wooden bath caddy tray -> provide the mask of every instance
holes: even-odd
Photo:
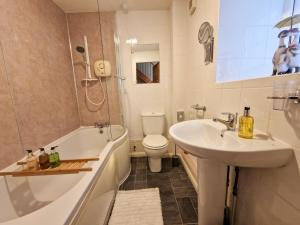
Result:
[[[60,166],[54,168],[50,168],[42,170],[41,169],[37,170],[29,170],[21,168],[22,169],[14,171],[8,172],[0,172],[0,176],[12,175],[13,176],[37,176],[50,175],[71,174],[75,174],[81,172],[93,171],[92,170],[92,168],[83,166],[89,161],[97,161],[99,160],[98,156],[93,158],[72,159],[66,160],[60,160]],[[17,162],[17,165],[22,165],[22,166],[26,165],[26,162]]]

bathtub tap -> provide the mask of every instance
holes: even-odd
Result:
[[[101,133],[103,133],[103,128],[106,127],[107,127],[111,124],[109,122],[105,122],[103,123],[99,122],[95,122],[94,125],[95,128],[99,128],[99,133],[103,134]]]

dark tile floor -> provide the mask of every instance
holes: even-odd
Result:
[[[152,173],[148,167],[147,158],[131,158],[132,169],[131,173],[126,182],[119,188],[122,190],[129,190],[158,187],[160,191],[160,195],[162,204],[162,214],[163,212],[164,225],[196,225],[198,221],[197,214],[197,194],[182,164],[177,167],[172,167],[172,162],[170,158],[166,158],[162,159],[162,171],[159,173]]]

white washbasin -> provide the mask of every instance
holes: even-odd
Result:
[[[221,136],[222,132],[227,127],[219,122],[215,122],[211,120],[192,120],[179,123],[174,125],[170,128],[169,132],[175,143],[189,153],[197,157],[198,181],[198,225],[210,225],[223,224],[224,210],[224,205],[227,187],[227,165],[245,167],[266,168],[279,167],[287,164],[292,154],[292,148],[288,145],[276,139],[270,138],[261,132],[255,130],[253,139],[243,139],[238,137],[237,132],[227,131]]]
[[[288,161],[292,154],[292,148],[288,145],[274,138],[270,138],[262,132],[255,130],[253,139],[247,139],[239,138],[237,132],[229,131],[224,132],[224,136],[221,137],[222,130],[226,129],[225,125],[208,119],[203,120],[191,120],[175,124],[170,128],[169,132],[175,143],[189,153],[200,158],[213,160],[230,165],[245,167],[253,167],[262,168],[279,167],[285,165]]]

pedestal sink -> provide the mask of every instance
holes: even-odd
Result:
[[[185,151],[197,157],[198,157],[198,207],[199,225],[223,225],[223,217],[226,188],[226,169],[228,165],[243,167],[266,168],[272,168],[284,166],[288,161],[292,154],[292,148],[288,145],[276,139],[269,137],[263,133],[255,130],[253,139],[245,139],[239,138],[237,132],[227,131],[221,137],[221,133],[227,128],[223,124],[206,119],[202,120],[192,120],[179,123],[172,126],[169,131],[170,135],[176,144]]]

